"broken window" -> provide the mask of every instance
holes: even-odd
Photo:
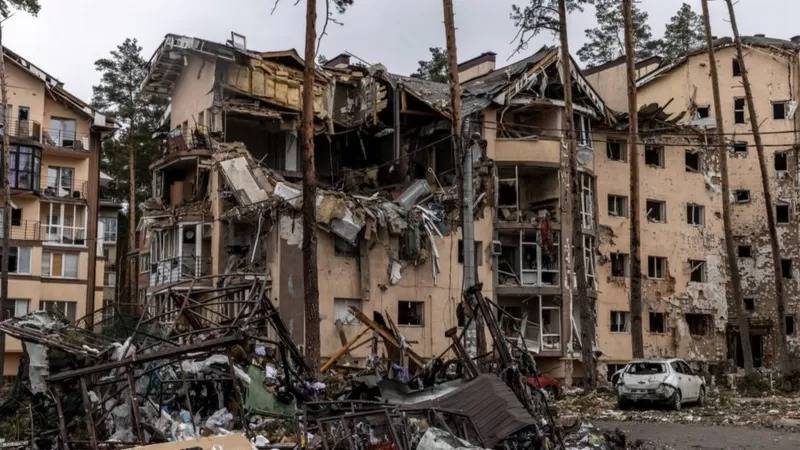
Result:
[[[547,235],[535,230],[520,230],[507,234],[500,234],[501,251],[498,260],[498,282],[502,285],[533,286],[558,286],[560,275],[559,252],[559,233],[551,232]]]
[[[616,140],[608,140],[606,145],[607,147],[607,156],[608,160],[612,161],[627,162],[625,147],[625,142]]]
[[[667,257],[652,256],[648,256],[648,278],[655,279],[664,279],[667,271]]]
[[[22,210],[17,208],[12,207],[11,212],[11,225],[14,226],[21,226],[22,222]],[[3,210],[1,209],[0,209],[1,212]],[[13,234],[12,237],[13,239]]]
[[[334,236],[334,250],[335,256],[342,257],[354,258],[359,256],[359,250],[357,246],[353,245],[349,242],[337,236]]]
[[[788,101],[777,101],[773,102],[772,101],[773,117],[774,120],[785,120],[788,115]]]
[[[76,318],[76,312],[77,302],[73,301],[40,300],[40,310],[61,315],[73,322]]]
[[[542,328],[542,349],[556,351],[561,350],[561,319],[560,308],[557,306],[541,306]]]
[[[340,298],[334,298],[334,321],[346,325],[359,324],[358,320],[354,317],[349,308],[352,306],[359,310],[362,310],[362,299]]]
[[[424,302],[418,301],[398,301],[398,325],[421,326],[424,324],[423,318],[424,310]]]
[[[587,284],[590,289],[596,289],[596,277],[594,253],[594,240],[592,236],[584,235],[583,240],[584,260],[586,279]]]
[[[646,213],[648,221],[652,222],[661,223],[666,223],[666,204],[664,201],[652,200],[646,200]]]
[[[693,313],[689,313],[684,315],[689,329],[690,334],[694,336],[706,336],[711,325],[711,316],[707,314]]]
[[[629,332],[629,312],[623,311],[610,311],[610,332]]]
[[[696,282],[701,283],[706,282],[706,265],[705,261],[699,260],[689,260],[690,274],[690,282]]]
[[[28,314],[29,310],[30,300],[28,299],[14,299],[9,298],[5,302],[2,306],[3,306],[4,318],[7,319],[11,318],[22,317]]]
[[[754,311],[755,309],[755,298],[751,297],[744,297],[743,299],[744,307],[746,311]]]
[[[776,171],[780,172],[784,172],[788,170],[788,152],[776,152],[774,155],[774,167]]]
[[[732,59],[732,76],[737,77],[741,76],[741,70],[739,62],[737,58],[733,58],[735,59]]]
[[[748,143],[744,141],[737,141],[732,144],[734,156],[746,156],[748,151]]]
[[[745,98],[734,98],[734,122],[737,124],[745,124]]]
[[[611,269],[611,275],[614,277],[626,277],[628,269],[628,255],[623,253],[610,253]]]
[[[792,279],[793,277],[792,263],[792,259],[784,258],[781,261],[781,269],[782,275],[784,279]]]
[[[704,206],[690,203],[687,206],[687,223],[691,225],[702,226],[704,225]]]
[[[751,258],[752,256],[752,247],[749,245],[738,245],[737,248],[737,256],[740,258]]]
[[[735,190],[734,193],[734,202],[737,203],[749,203],[750,201],[750,191],[748,190]]]
[[[589,175],[581,172],[579,175],[581,187],[581,210],[582,224],[585,229],[594,229],[594,206],[592,177]]]
[[[476,267],[482,265],[482,241],[474,241],[474,255]],[[463,246],[463,241],[459,239],[458,244],[458,263],[463,265],[464,261]]]
[[[785,322],[786,334],[789,335],[794,335],[795,333],[795,325],[794,316],[788,314],[785,318]]]
[[[627,217],[627,197],[623,196],[608,194],[608,215],[612,217]]]
[[[576,114],[574,118],[577,136],[577,141],[578,145],[591,148],[592,146],[591,125],[591,121],[590,117],[578,114]]]
[[[518,188],[518,169],[515,165],[514,167],[498,167],[498,212],[499,218],[506,220],[516,220],[517,213],[519,208],[518,197],[519,193]]]
[[[685,170],[688,172],[699,172],[702,170],[700,152],[693,150],[686,149],[685,154]]]
[[[645,144],[645,164],[650,166],[662,168],[664,167],[664,145],[649,144]]]
[[[788,204],[776,204],[776,223],[781,224],[788,224],[790,221],[790,208]]]
[[[708,106],[698,106],[697,109],[697,117],[701,119],[710,117],[710,107]]]
[[[650,311],[649,314],[649,333],[665,333],[665,314],[662,312],[654,312]]]

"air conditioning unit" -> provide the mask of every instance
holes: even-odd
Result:
[[[493,240],[492,243],[492,255],[494,256],[498,256],[502,254],[502,245],[500,241],[498,240]]]

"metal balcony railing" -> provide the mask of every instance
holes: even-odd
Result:
[[[67,131],[57,128],[45,128],[43,134],[43,143],[50,146],[55,147],[86,151],[90,150],[90,136],[85,134],[78,133],[74,131]]]
[[[3,131],[7,130],[9,137],[12,137],[21,139],[25,139],[37,142],[41,142],[41,132],[42,128],[40,122],[25,119],[21,120],[14,118],[7,120]]]
[[[41,235],[42,241],[53,244],[70,245],[81,246],[86,245],[86,231],[84,227],[53,224],[41,224]]]
[[[88,182],[84,180],[80,180],[61,176],[42,176],[41,183],[41,193],[46,196],[50,197],[59,198],[86,199],[86,195]]]
[[[10,232],[10,238],[13,240],[19,240],[24,241],[28,240],[32,241],[36,241],[40,240],[40,225],[39,221],[32,221],[24,220],[19,223],[19,225],[12,224]]]
[[[165,259],[151,264],[150,271],[150,287],[158,286],[177,282],[203,276],[210,275],[211,269],[211,257],[184,256]]]

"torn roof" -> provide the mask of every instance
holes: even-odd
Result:
[[[450,93],[449,84],[426,80],[419,78],[389,73],[385,75],[389,82],[395,86],[402,85],[405,91],[432,108],[448,116],[450,115]]]
[[[741,39],[744,46],[765,48],[770,49],[776,49],[781,51],[800,52],[800,42],[796,42],[778,38],[767,37],[763,35],[755,35],[753,36],[742,36]],[[706,45],[701,45],[691,50],[684,56],[651,72],[637,80],[637,87],[641,87],[655,80],[664,74],[684,64],[690,57],[707,52]],[[734,46],[734,42],[732,38],[728,37],[724,37],[713,40],[714,49],[721,49]]]

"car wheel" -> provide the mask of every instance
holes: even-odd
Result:
[[[704,407],[705,405],[706,396],[705,387],[701,387],[698,396],[697,405],[700,407]]]
[[[548,402],[549,401],[553,401],[557,398],[558,394],[558,391],[556,387],[552,386],[548,386],[544,388],[544,392],[546,393]]]
[[[672,408],[676,411],[680,411],[681,408],[682,398],[680,390],[676,389],[671,399],[671,404]]]
[[[618,409],[623,410],[627,409],[629,405],[629,403],[625,398],[620,395],[617,399],[617,405]]]

